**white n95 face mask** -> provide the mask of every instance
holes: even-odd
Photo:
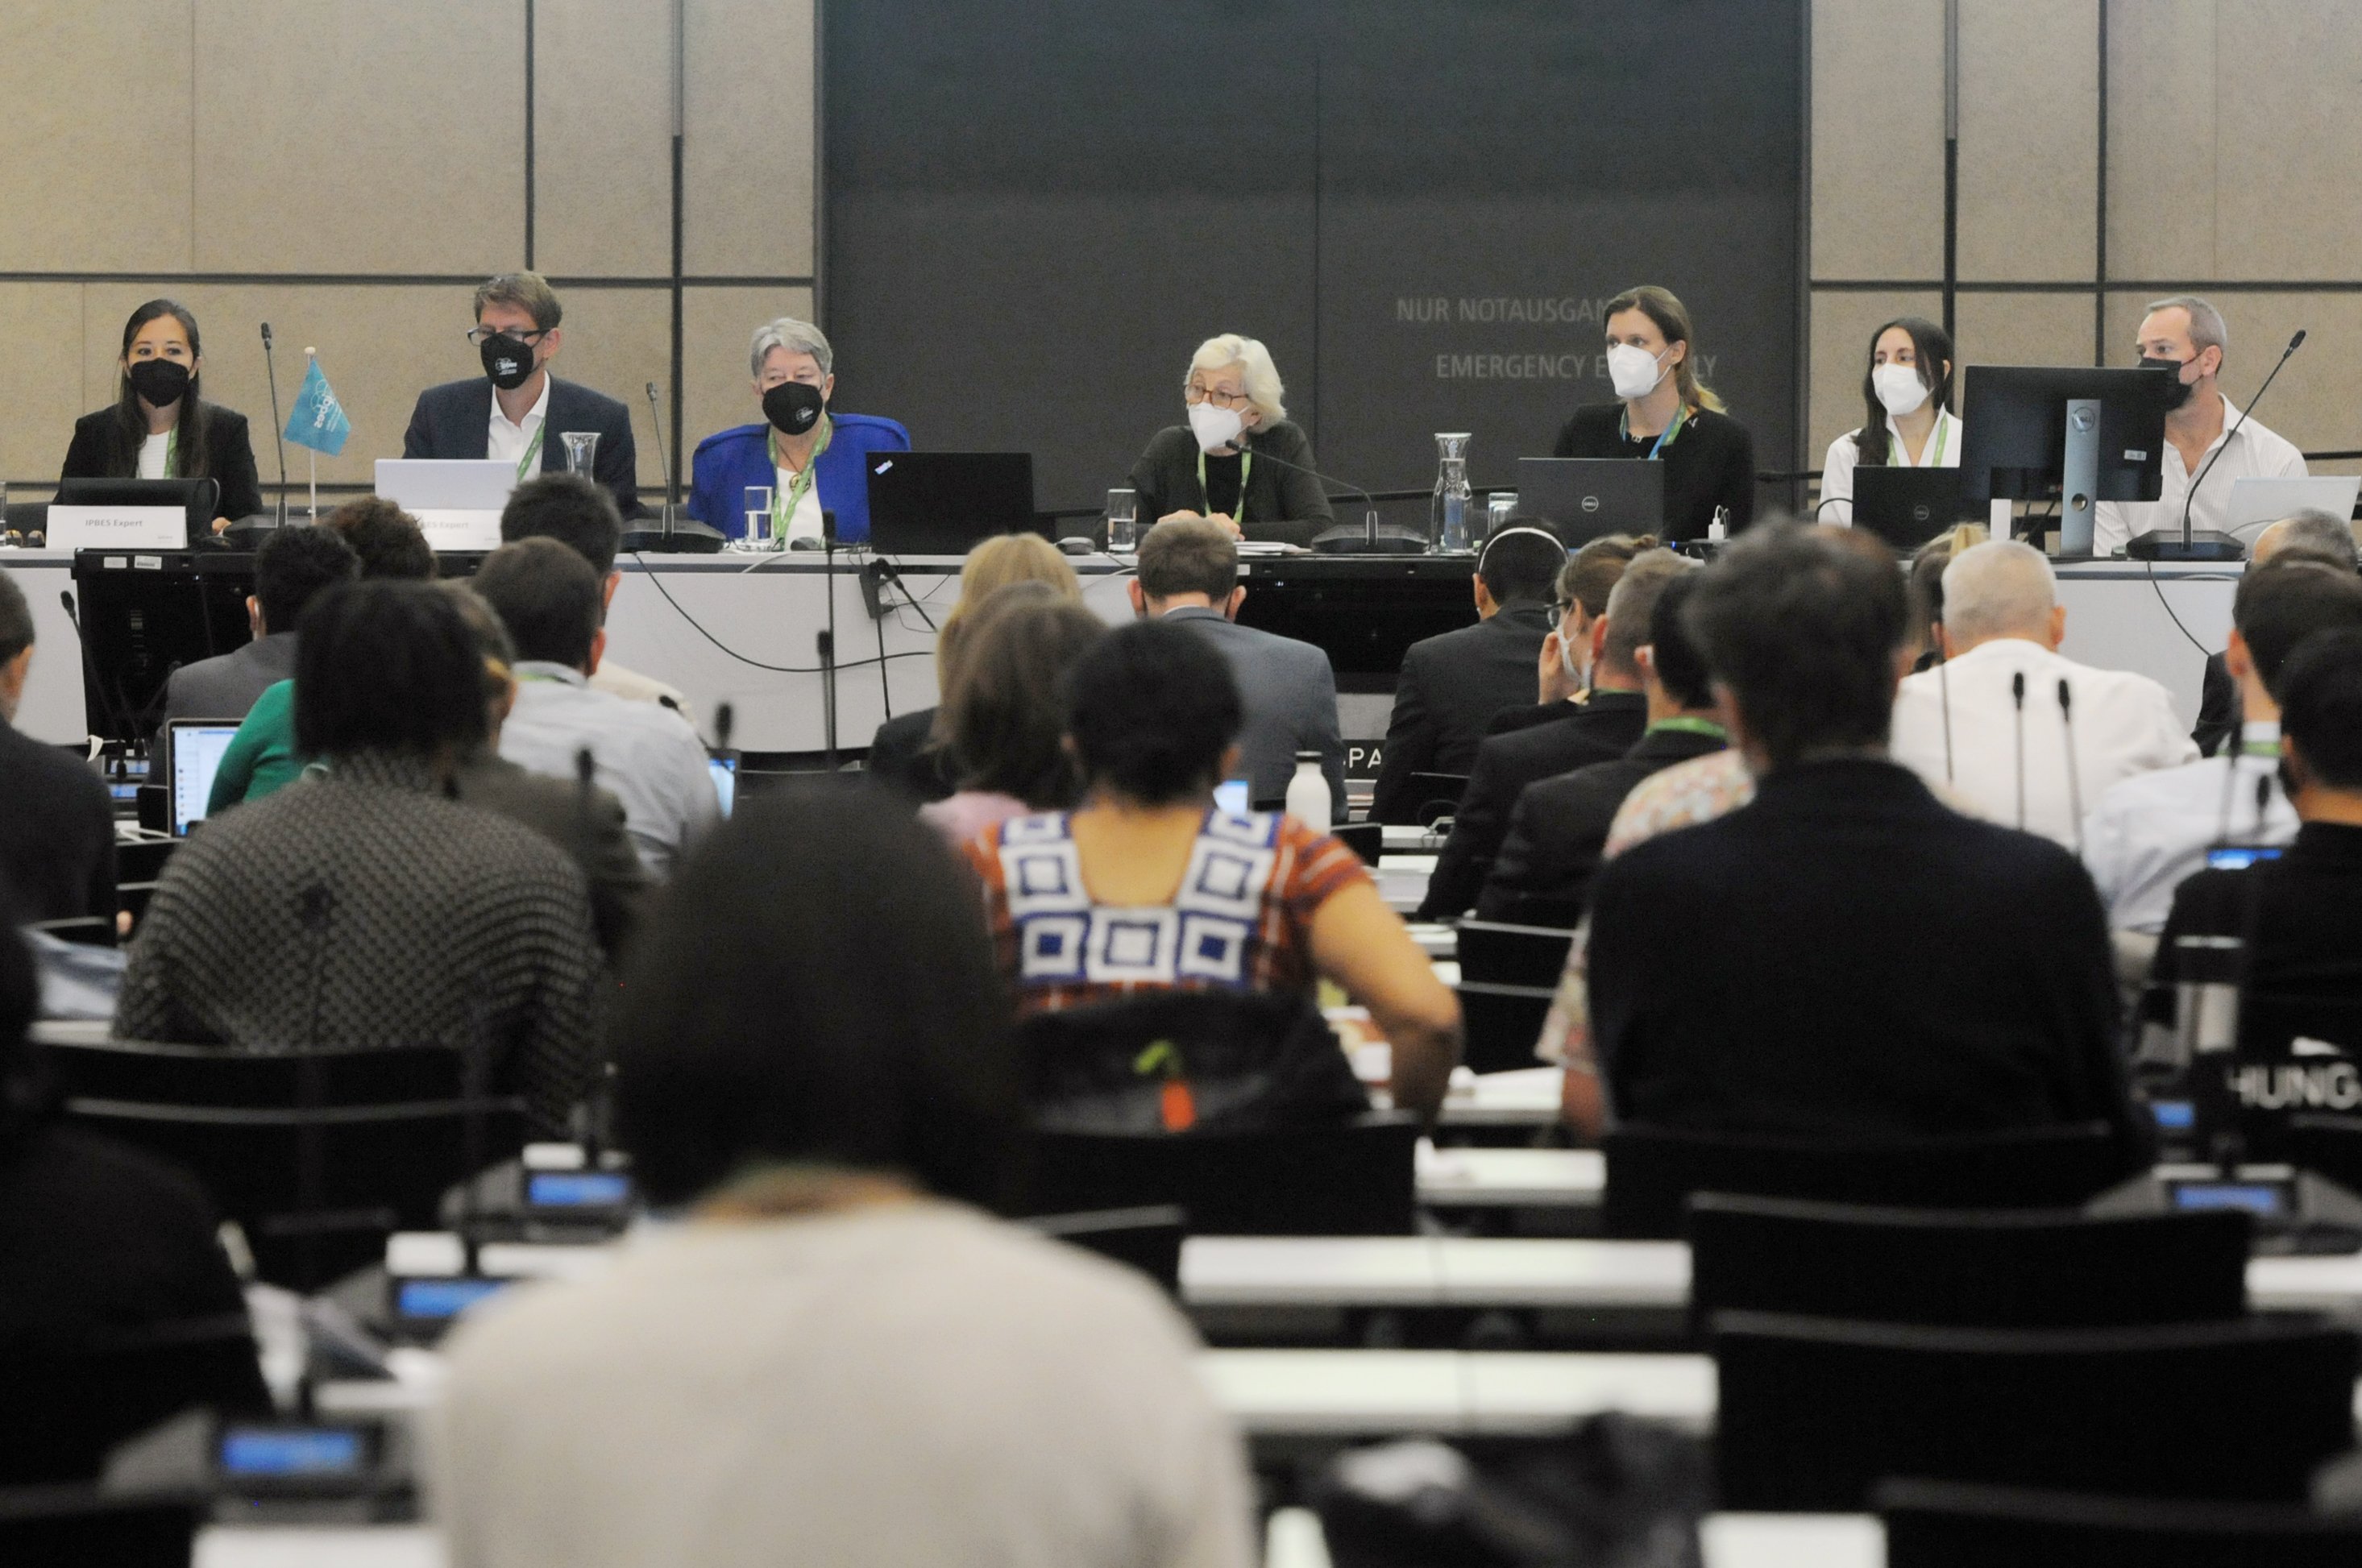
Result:
[[[1897,363],[1876,366],[1871,372],[1872,388],[1879,401],[1891,417],[1899,418],[1908,415],[1923,405],[1930,393],[1915,367]]]
[[[1187,406],[1187,413],[1189,425],[1202,450],[1210,453],[1235,441],[1243,428],[1242,418],[1239,411],[1217,407],[1209,402]]]
[[[1647,350],[1631,345],[1619,344],[1609,348],[1606,356],[1614,392],[1618,398],[1638,399],[1652,392],[1662,379],[1661,355],[1651,356]]]

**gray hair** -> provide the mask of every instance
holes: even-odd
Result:
[[[833,349],[825,335],[813,324],[790,316],[783,316],[756,328],[753,336],[750,352],[750,374],[759,381],[765,359],[771,351],[783,348],[791,353],[809,355],[815,360],[823,377],[833,373]]]
[[[1947,564],[1941,579],[1944,624],[1960,646],[1970,646],[2002,635],[2045,634],[2056,602],[2056,580],[2051,567],[2044,554],[2018,541],[1990,540],[1962,551]]]
[[[2195,351],[2202,352],[2208,347],[2217,348],[2227,359],[2227,329],[2222,314],[2206,300],[2193,295],[2181,295],[2153,302],[2146,307],[2145,315],[2173,308],[2181,308],[2187,313],[2190,323],[2190,337]]]
[[[2257,562],[2292,547],[2343,561],[2350,570],[2362,564],[2362,556],[2350,523],[2333,513],[2308,507],[2269,525],[2257,536],[2250,553]]]

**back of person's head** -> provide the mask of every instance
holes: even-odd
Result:
[[[1643,551],[1659,547],[1661,542],[1653,536],[1612,535],[1592,540],[1576,550],[1562,568],[1555,588],[1560,602],[1580,606],[1586,614],[1595,618],[1606,613],[1609,595],[1629,562]]]
[[[573,473],[552,473],[521,483],[512,492],[501,516],[501,537],[504,544],[540,537],[555,539],[577,552],[602,580],[613,570],[624,527],[619,509],[606,488]]]
[[[2362,563],[2362,556],[2350,523],[2334,513],[2307,507],[2272,524],[2257,536],[2250,552],[2255,565],[2277,558],[2283,551],[2301,550],[2317,554],[2353,571]]]
[[[1237,542],[1226,527],[1209,519],[1177,519],[1154,525],[1140,542],[1137,556],[1137,574],[1143,595],[1153,600],[1164,600],[1188,593],[1205,593],[1217,606],[1228,599],[1238,580]]]
[[[1989,540],[1959,552],[1946,567],[1941,577],[1943,622],[1956,645],[1967,646],[2003,636],[2045,637],[2057,602],[2055,575],[2043,553],[2015,540]]]
[[[1043,584],[1056,595],[1080,603],[1082,595],[1078,579],[1062,553],[1038,533],[999,535],[976,545],[966,558],[959,576],[958,597],[938,630],[935,658],[939,691],[949,691],[953,670],[970,617],[982,603],[1002,589],[1020,583]]]
[[[478,640],[452,599],[427,582],[367,580],[331,587],[316,598],[300,621],[295,679],[295,727],[298,750],[305,756],[333,758],[379,751],[423,758],[466,752],[481,744],[488,727]]]
[[[28,604],[13,571],[0,569],[0,666],[11,661],[36,643],[35,625]]]
[[[1503,607],[1520,602],[1545,603],[1551,599],[1556,580],[1570,558],[1561,540],[1543,528],[1529,525],[1511,525],[1492,536],[1479,556],[1477,577],[1496,604]]]
[[[1605,669],[1638,680],[1637,650],[1650,640],[1655,605],[1668,583],[1690,571],[1690,563],[1670,550],[1655,549],[1634,557],[1607,599],[1607,631],[1600,655]]]
[[[1881,746],[1888,734],[1906,613],[1902,578],[1882,543],[1854,531],[1781,523],[1753,526],[1704,572],[1686,606],[1685,622],[1719,684],[1729,692],[1752,739],[1777,768],[1826,753]]]
[[[305,608],[319,592],[337,583],[354,580],[360,571],[359,557],[342,534],[331,528],[290,526],[276,529],[258,551],[255,563],[255,595],[266,631],[292,632]]]
[[[1183,624],[1147,620],[1123,626],[1099,640],[1067,674],[1066,723],[1087,788],[1107,790],[1143,805],[1175,804],[1195,799],[1219,781],[1222,760],[1242,723],[1242,703],[1229,664],[1209,641]]]
[[[321,521],[321,525],[339,532],[358,556],[361,579],[432,580],[436,574],[436,558],[416,520],[392,501],[374,496],[360,498],[339,506]]]
[[[644,1189],[657,1205],[681,1205],[766,1166],[813,1165],[907,1176],[937,1194],[990,1205],[1000,1197],[1019,1099],[1009,1010],[973,878],[901,802],[868,792],[812,784],[752,797],[680,867],[627,968],[614,1032],[619,1134]]]
[[[1987,541],[1990,532],[1983,525],[1959,524],[1920,547],[1914,556],[1907,575],[1910,628],[1907,640],[1913,647],[1931,645],[1933,626],[1945,618],[1943,576],[1951,560],[1967,549]]]
[[[520,659],[555,663],[579,669],[588,667],[601,623],[602,579],[579,553],[554,538],[534,537],[505,545],[487,555],[471,585],[500,618]]]
[[[1109,631],[1106,624],[1082,604],[1063,599],[1045,584],[1017,583],[995,592],[973,616],[957,685],[944,699],[945,731],[962,787],[1014,796],[1038,811],[1072,807],[1082,783],[1075,758],[1065,746],[1065,679],[1067,673]]]
[[[2268,564],[2249,567],[2234,595],[2233,623],[2265,689],[2277,701],[2288,661],[2295,650],[2315,634],[2362,627],[2362,578],[2343,567],[2300,551],[2274,555]]]
[[[1712,677],[1703,653],[1684,623],[1684,607],[1700,582],[1701,571],[1694,568],[1674,573],[1658,591],[1649,619],[1649,644],[1654,675],[1669,698],[1683,709],[1705,709],[1713,705]]]
[[[2304,781],[2338,791],[2362,791],[2362,629],[2345,628],[2317,633],[2294,649],[2283,669],[2280,694],[2282,734],[2297,753]]]

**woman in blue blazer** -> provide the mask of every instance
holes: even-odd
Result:
[[[834,412],[827,406],[833,389],[833,350],[825,336],[812,324],[784,316],[756,329],[749,352],[755,389],[766,418],[707,436],[695,449],[689,515],[734,539],[748,533],[745,490],[757,486],[771,491],[770,514],[762,523],[770,537],[819,539],[822,511],[834,513],[839,543],[864,544],[868,536],[866,457],[876,451],[908,451],[911,444],[904,426],[889,419]]]

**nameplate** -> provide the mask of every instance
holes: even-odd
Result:
[[[53,503],[48,509],[46,527],[49,546],[53,548],[74,550],[96,548],[178,550],[187,547],[187,512],[182,505],[74,505]]]
[[[427,509],[413,513],[431,547],[437,551],[488,551],[499,548],[502,544],[500,526],[502,513],[496,510],[463,509]]]

